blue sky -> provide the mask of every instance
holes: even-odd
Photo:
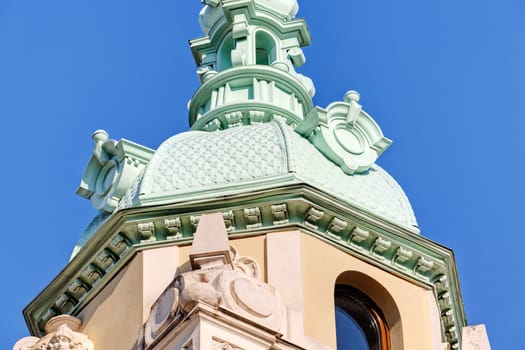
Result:
[[[524,242],[522,221],[525,211],[523,131],[525,124],[525,2],[518,0],[379,1],[302,0],[299,15],[307,20],[312,34],[312,46],[305,49],[307,63],[300,71],[312,78],[317,88],[314,103],[323,107],[341,98],[348,89],[360,91],[362,104],[394,143],[377,161],[399,181],[412,202],[423,235],[455,250],[468,322],[472,324],[486,323],[493,349],[515,349],[518,335],[525,333],[523,321],[525,284],[521,267]],[[91,132],[102,127],[115,139],[125,138],[155,149],[166,138],[188,128],[186,104],[198,86],[194,63],[186,40],[202,35],[197,23],[199,0],[114,1],[26,0],[0,0],[0,110],[2,161],[0,176],[4,195],[1,214],[3,283],[0,292],[0,349],[11,349],[15,341],[28,334],[20,311],[60,272],[81,232],[95,214],[87,201],[74,194],[92,150]]]

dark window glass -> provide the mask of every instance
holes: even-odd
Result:
[[[335,311],[336,323],[337,345],[337,350],[380,350],[389,349],[389,342],[388,329],[381,312],[375,303],[363,293],[356,289],[348,286],[336,286],[335,293]]]
[[[217,69],[219,71],[225,70],[232,67],[232,63],[231,56],[234,49],[235,44],[233,39],[230,34],[230,36],[226,37],[221,44],[218,54]]]
[[[276,46],[274,41],[272,37],[268,34],[263,31],[258,31],[255,36],[255,46],[256,64],[261,65],[268,65],[274,62],[276,58]]]
[[[266,49],[258,48],[256,50],[256,64],[261,65],[269,65],[269,57],[268,53]]]
[[[366,350],[370,349],[365,333],[359,324],[350,314],[340,307],[336,306],[335,312],[336,322],[337,344],[337,349],[345,349]]]

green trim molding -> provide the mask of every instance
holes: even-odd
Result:
[[[306,234],[314,236],[348,253],[420,286],[433,290],[441,314],[442,336],[455,349],[459,347],[462,328],[466,323],[456,267],[452,251],[417,234],[351,206],[312,187],[300,184],[294,186],[268,188],[247,194],[219,197],[209,200],[199,200],[127,209],[116,212],[100,225],[94,238],[87,241],[85,245],[64,269],[23,311],[32,334],[42,335],[46,323],[51,317],[61,314],[77,315],[126,263],[139,251],[167,245],[187,245],[191,243],[200,216],[207,213],[221,212],[230,237],[259,235],[278,230],[297,229]]]

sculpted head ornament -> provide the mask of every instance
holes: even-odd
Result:
[[[76,331],[80,328],[81,321],[72,316],[66,315],[61,315],[50,319],[46,325],[46,334],[43,338],[33,337],[26,337],[18,341],[13,348],[13,350],[94,350],[94,346],[87,336]]]

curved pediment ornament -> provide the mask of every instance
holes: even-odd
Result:
[[[216,308],[225,308],[243,317],[272,329],[281,330],[285,314],[285,310],[277,291],[267,284],[259,280],[259,273],[260,269],[256,261],[252,258],[240,256],[232,259],[233,264],[191,271],[178,275],[157,300],[152,308],[148,319],[144,327],[143,340],[141,341],[147,347],[163,334],[163,331],[180,322],[199,303],[204,303]],[[231,251],[236,253],[235,249],[232,247]]]
[[[153,155],[154,151],[148,148],[124,139],[119,140],[118,142],[109,138],[109,134],[103,130],[96,130],[92,136],[95,146],[93,150],[93,154],[83,174],[80,186],[77,190],[77,194],[89,200],[94,208],[99,211],[112,212],[116,209],[120,200],[134,181],[145,167]]]
[[[310,140],[322,154],[335,163],[347,174],[362,173],[368,171],[385,149],[389,147],[392,141],[385,137],[377,124],[372,117],[362,110],[362,106],[359,104],[360,96],[356,91],[350,91],[345,94],[344,102],[334,102],[325,109],[320,108],[296,128],[297,132]]]
[[[283,329],[285,322],[285,308],[276,290],[260,280],[260,269],[255,259],[238,255],[236,249],[228,245],[227,235],[222,216],[213,214],[201,217],[190,255],[190,260],[194,270],[177,275],[173,281],[164,291],[152,307],[149,317],[144,326],[142,335],[138,342],[140,349],[149,347],[155,340],[161,337],[166,329],[171,329],[184,319],[200,302],[218,309],[222,308],[260,325],[278,331]],[[210,227],[215,231],[207,231]]]
[[[46,325],[46,334],[43,338],[33,337],[25,337],[18,341],[13,348],[13,350],[94,350],[94,346],[93,344],[86,335],[78,332],[77,331],[81,323],[79,319],[68,315],[61,315],[50,319]]]

